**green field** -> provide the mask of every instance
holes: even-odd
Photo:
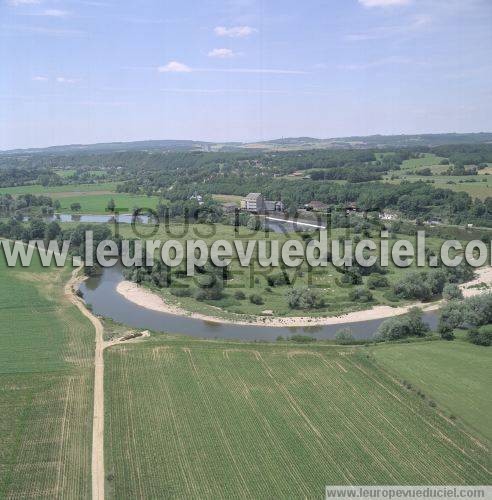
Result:
[[[106,454],[107,494],[114,498],[321,498],[326,484],[490,484],[488,453],[470,436],[412,393],[397,384],[380,370],[359,350],[336,348],[286,346],[168,339],[161,338],[131,345],[114,347],[106,351]]]
[[[116,211],[123,213],[131,213],[134,207],[143,208],[155,209],[159,200],[155,195],[151,197],[125,194],[94,194],[84,193],[83,195],[79,194],[75,194],[70,196],[62,195],[64,196],[53,195],[53,199],[59,199],[61,206],[60,211],[65,212],[71,212],[70,207],[71,203],[81,203],[81,209],[79,213],[87,213],[92,214],[107,213],[107,206],[110,199],[114,199],[116,206]]]
[[[438,176],[436,175],[424,177],[416,175],[405,175],[404,178],[392,179],[388,179],[387,182],[398,184],[405,180],[413,182],[419,182],[417,181],[427,182],[432,181],[432,185],[437,188],[449,189],[458,192],[466,192],[473,198],[485,199],[492,196],[492,176],[479,175],[475,176]]]
[[[427,152],[425,155],[419,158],[404,160],[400,170],[390,172],[385,176],[385,180],[392,183],[400,183],[404,180],[412,182],[431,182],[434,187],[448,189],[458,192],[465,192],[474,198],[484,199],[488,197],[492,196],[492,177],[489,169],[480,170],[476,176],[449,176],[444,174],[450,167],[450,165],[441,165],[440,162],[443,158]],[[432,176],[424,176],[418,175],[417,170],[427,167],[432,171]]]
[[[489,417],[492,413],[492,394],[490,390],[490,384],[492,380],[492,349],[473,345],[465,342],[456,341],[454,342],[437,342],[379,346],[372,351],[378,362],[400,378],[408,380],[450,413],[462,419],[489,440],[492,440],[492,430]]]
[[[116,204],[116,209],[121,213],[130,213],[134,207],[155,209],[160,197],[154,196],[133,195],[124,193],[115,193],[116,183],[100,183],[96,184],[70,184],[62,186],[55,186],[45,187],[38,185],[23,186],[0,189],[0,194],[8,193],[13,195],[28,194],[44,195],[49,196],[54,200],[59,200],[61,207],[58,211],[71,213],[71,204],[76,203],[81,203],[81,210],[76,213],[87,214],[101,214],[107,212],[106,208],[110,199],[113,198]]]
[[[408,160],[404,160],[401,167],[402,171],[418,169],[419,168],[435,166],[439,166],[439,164],[444,158],[436,156],[435,154],[427,153],[423,153],[420,158],[413,158]],[[449,166],[445,166],[446,170]]]
[[[92,430],[93,328],[63,296],[63,286],[68,277],[67,271],[45,269],[36,263],[30,269],[8,268],[1,260],[0,268],[0,498],[86,498],[90,496],[90,459]]]
[[[228,280],[221,299],[199,301],[192,297],[174,296],[171,292],[171,288],[151,288],[163,296],[166,302],[175,303],[188,310],[202,313],[213,316],[230,317],[236,314],[251,316],[259,316],[266,310],[271,310],[275,316],[331,316],[369,308],[377,304],[400,305],[406,302],[395,297],[387,298],[392,284],[399,280],[407,273],[418,268],[414,264],[408,269],[398,267],[390,263],[389,272],[386,276],[391,284],[387,287],[373,290],[374,299],[371,303],[355,302],[348,297],[354,285],[340,283],[342,274],[330,263],[325,267],[315,268],[308,272],[307,264],[303,263],[299,270],[286,267],[285,272],[292,284],[269,286],[268,277],[281,272],[280,268],[267,267],[263,268],[259,266],[255,252],[250,267],[242,267],[235,254],[230,266],[233,279]],[[210,245],[217,240],[243,239],[246,245],[248,240],[259,240],[266,237],[263,231],[253,232],[243,226],[235,235],[234,227],[221,224],[208,225],[196,224],[187,226],[174,222],[167,228],[162,223],[155,235],[151,228],[140,225],[138,229],[142,235],[151,234],[153,239],[164,241],[174,239],[185,245],[185,239],[203,239]],[[318,309],[302,310],[289,308],[285,295],[293,286],[300,287],[305,286],[316,287],[326,299],[326,306]],[[285,234],[269,232],[267,238],[273,241],[278,241],[280,245],[291,239],[302,239],[301,235],[294,233]],[[174,279],[174,284],[195,290],[197,286],[195,277]],[[124,238],[135,236],[131,225],[120,225],[119,234]],[[426,241],[427,246],[436,251],[439,247],[440,239],[429,237]],[[249,299],[250,294],[260,294],[264,304],[253,304]],[[332,233],[333,238],[345,238],[346,229],[335,229]],[[234,293],[239,290],[247,296],[243,299],[237,299]],[[379,248],[378,233],[373,231],[372,236]],[[406,239],[415,242],[415,236],[401,235]],[[366,283],[368,278],[364,277],[362,282]],[[313,238],[320,238],[314,232]],[[147,282],[146,286],[152,285]]]
[[[4,188],[0,188],[0,194],[4,194],[8,193],[13,195],[22,194],[34,194],[53,195],[53,197],[61,197],[70,193],[82,193],[80,194],[103,191],[108,192],[114,192],[116,187],[116,183],[111,183],[83,184],[70,184],[59,186],[48,186],[46,187],[39,184]]]

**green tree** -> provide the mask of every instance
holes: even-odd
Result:
[[[108,202],[107,206],[107,210],[110,212],[114,212],[116,207],[115,201],[112,197]]]

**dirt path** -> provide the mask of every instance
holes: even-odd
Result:
[[[74,288],[79,281],[78,274],[81,268],[78,268],[72,272],[72,276],[65,286],[65,294],[67,297],[93,325],[96,331],[95,354],[94,393],[93,418],[92,461],[91,469],[92,475],[92,500],[104,500],[105,477],[104,460],[104,365],[103,352],[104,348],[103,333],[103,326],[99,319],[92,314],[85,306],[81,300],[74,292]]]

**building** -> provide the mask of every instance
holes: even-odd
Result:
[[[356,213],[360,210],[355,202],[350,202],[346,204],[345,209],[347,215]]]
[[[195,191],[193,195],[190,198],[190,200],[195,200],[197,201],[199,205],[201,205],[205,202],[203,202],[203,197],[200,195]]]
[[[270,212],[283,212],[284,210],[284,205],[282,201],[274,201],[266,200],[264,201],[265,211]]]
[[[272,200],[265,200],[261,193],[249,193],[245,198],[241,200],[241,209],[250,212],[254,213],[273,212],[282,212],[285,210],[285,206],[282,201]]]
[[[319,201],[314,200],[305,205],[306,210],[321,211],[326,211],[329,207],[329,205]]]
[[[237,208],[238,210],[238,207],[236,203],[230,202],[226,202],[221,204],[222,208],[223,208],[224,212],[229,213],[234,213]]]
[[[398,215],[395,213],[390,212],[386,211],[387,212],[383,212],[379,213],[379,219],[389,221],[396,220],[398,219]]]
[[[263,212],[265,209],[265,202],[263,196],[259,193],[249,193],[243,201],[244,203],[241,204],[241,207],[250,212]]]

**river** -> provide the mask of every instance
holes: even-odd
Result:
[[[355,339],[366,339],[371,338],[383,320],[375,320],[337,325],[314,326],[304,327],[278,327],[237,325],[212,322],[150,310],[135,304],[126,299],[116,291],[117,284],[123,280],[120,267],[113,267],[104,269],[100,275],[91,277],[81,284],[80,288],[87,304],[91,305],[94,313],[128,325],[132,327],[163,332],[183,334],[201,338],[218,338],[225,339],[274,341],[278,336],[289,337],[295,334],[310,335],[318,339],[333,339],[338,331],[343,328],[350,328]],[[437,312],[424,312],[424,319],[431,328],[435,328],[437,324]]]

